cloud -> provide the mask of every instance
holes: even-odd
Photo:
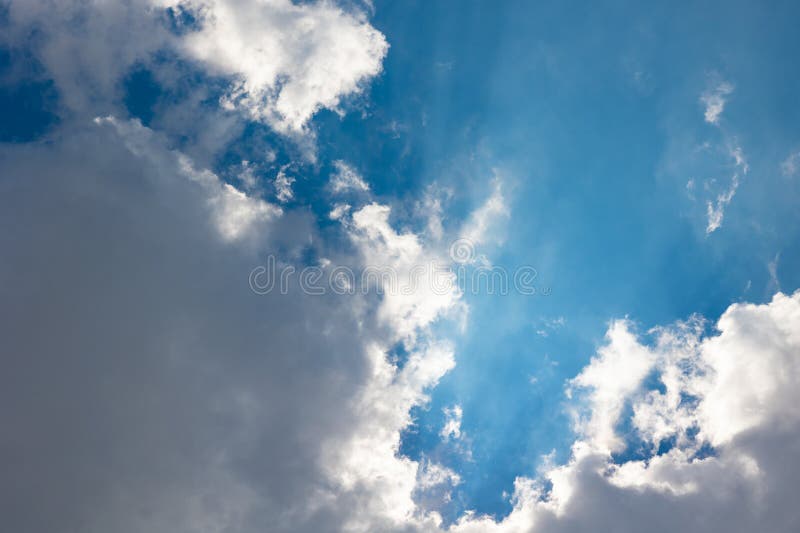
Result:
[[[258,183],[254,170],[254,165],[252,165],[250,161],[242,160],[240,167],[241,170],[237,173],[236,177],[246,190],[251,191],[257,189]]]
[[[364,180],[353,168],[343,161],[338,160],[334,162],[335,172],[330,179],[329,186],[333,193],[340,194],[350,191],[361,192],[369,191],[369,186]]]
[[[422,198],[415,206],[415,215],[421,219],[427,220],[426,234],[432,239],[440,242],[444,235],[444,209],[446,204],[453,197],[453,190],[440,186],[435,182],[426,187]]]
[[[780,281],[778,275],[778,269],[780,258],[780,251],[774,257],[772,261],[768,262],[767,267],[769,275],[769,290],[774,291],[780,291]]]
[[[213,173],[204,169],[196,169],[190,159],[184,154],[164,148],[161,139],[151,130],[142,126],[138,120],[120,121],[113,117],[95,118],[95,123],[99,125],[111,125],[131,152],[153,165],[156,172],[169,180],[179,175],[201,187],[207,196],[206,203],[220,236],[229,241],[240,239],[252,233],[258,225],[263,225],[283,213],[282,209],[257,198],[251,197],[229,184],[222,181]]]
[[[215,199],[228,193],[220,181],[137,123],[107,119],[60,136],[57,143],[1,147],[4,179],[0,196],[0,244],[5,253],[0,275],[4,291],[2,330],[4,371],[0,377],[0,415],[7,429],[3,452],[13,457],[0,490],[4,523],[15,531],[195,531],[204,529],[238,531],[442,531],[436,508],[459,475],[440,464],[413,461],[398,454],[401,430],[410,424],[412,407],[426,404],[428,392],[456,362],[452,345],[430,334],[430,326],[459,306],[458,292],[417,294],[395,300],[391,297],[252,294],[246,277],[257,257],[270,250],[326,245],[308,214],[289,211],[268,219],[256,218],[245,239],[228,239],[221,229]],[[653,330],[653,343],[644,343],[627,320],[611,322],[604,346],[571,382],[577,437],[566,464],[545,466],[540,477],[516,480],[512,513],[501,520],[465,513],[451,531],[567,531],[599,529],[634,532],[657,525],[662,531],[753,531],[792,531],[799,518],[794,502],[800,421],[795,392],[800,384],[800,294],[775,296],[768,305],[732,304],[717,322],[718,334],[706,336],[701,318]],[[407,274],[412,263],[437,256],[418,236],[392,227],[389,207],[372,202],[343,217],[339,228],[356,247],[357,255],[338,254],[333,263],[388,264]],[[398,340],[407,344],[410,357],[400,366],[386,355]]]
[[[721,81],[714,86],[706,91],[701,95],[700,100],[705,105],[704,117],[705,121],[711,124],[717,124],[726,104],[726,98],[733,92],[734,86],[730,83],[725,81]]]
[[[562,316],[554,318],[542,318],[537,322],[539,322],[539,326],[536,330],[537,335],[544,337],[548,337],[550,333],[557,330],[561,328],[566,324],[566,319]]]
[[[581,434],[587,436],[588,440],[601,451],[608,453],[618,450],[623,443],[615,431],[616,423],[625,405],[626,398],[639,387],[642,381],[650,370],[654,357],[645,347],[639,345],[627,322],[618,320],[612,324],[606,335],[608,344],[599,350],[597,355],[581,373],[570,382],[570,396],[573,388],[590,389],[587,413],[583,415],[576,413],[576,427]]]
[[[748,174],[749,167],[744,157],[741,147],[737,146],[729,150],[729,155],[734,161],[734,170],[729,187],[725,190],[719,193],[714,201],[707,201],[707,219],[706,234],[709,235],[721,227],[723,221],[725,208],[729,205],[735,195],[740,183],[740,178]]]
[[[185,74],[185,66],[168,58],[188,60],[203,73],[228,79],[229,87],[220,102],[224,108],[242,110],[249,119],[265,122],[281,133],[293,136],[308,134],[307,123],[319,109],[339,110],[343,98],[359,94],[369,80],[380,73],[388,45],[384,36],[367,22],[366,15],[356,9],[345,10],[331,2],[297,3],[287,0],[135,0],[125,3],[69,0],[55,4],[42,0],[11,0],[5,42],[12,46],[29,45],[59,88],[64,113],[120,113],[120,83],[134,65],[143,65],[157,70],[164,81],[174,83]],[[217,118],[201,127],[195,122],[207,120],[196,109],[181,121],[197,127],[198,135],[229,128],[230,119]],[[209,96],[205,87],[193,88],[201,95],[191,104],[198,108]],[[195,22],[181,25],[180,21],[187,12]],[[178,28],[170,28],[170,20],[177,21]]]
[[[120,135],[95,126],[67,133],[59,143],[3,148],[2,227],[16,220],[22,232],[0,230],[5,259],[0,274],[5,291],[2,311],[3,365],[0,416],[13,438],[4,440],[3,449],[17,460],[4,474],[2,514],[5,526],[18,531],[142,531],[253,530],[269,516],[271,530],[286,530],[285,522],[302,524],[316,487],[324,482],[317,463],[322,441],[307,441],[306,434],[335,436],[334,426],[353,427],[345,408],[364,379],[364,348],[347,333],[358,327],[343,302],[315,298],[254,297],[245,280],[257,257],[245,241],[227,239],[226,223],[216,216],[228,212],[226,188],[192,166],[182,167],[180,155],[158,147],[153,136],[134,124],[120,122]],[[313,228],[309,220],[291,215],[260,222],[267,225],[252,238],[258,250],[305,238]],[[47,334],[35,334],[46,323]]]
[[[712,233],[721,227],[724,215],[724,210],[733,198],[739,185],[738,176],[734,175],[731,181],[730,187],[725,191],[719,194],[715,201],[707,201],[707,221],[706,234]]]
[[[339,220],[349,213],[351,206],[348,204],[334,204],[334,205],[329,214],[329,218],[332,220]]]
[[[445,422],[440,432],[440,435],[443,440],[447,441],[451,439],[459,439],[461,436],[461,424],[463,413],[462,409],[460,405],[455,405],[452,407],[442,409],[445,416]]]
[[[120,82],[132,65],[147,62],[153,53],[169,45],[171,37],[157,10],[153,10],[149,1],[113,2],[68,0],[57,2],[41,0],[11,0],[8,4],[7,19],[1,40],[8,47],[29,49],[44,66],[47,76],[52,77],[58,89],[62,114],[82,113],[105,114],[117,111],[114,102],[119,99]]]
[[[704,336],[703,319],[697,318],[653,331],[657,341],[650,347],[640,343],[628,322],[614,322],[608,330],[607,343],[571,385],[585,387],[584,406],[590,416],[580,424],[569,462],[543,469],[545,484],[535,479],[517,478],[511,514],[499,522],[487,517],[465,514],[451,530],[462,532],[549,532],[599,530],[631,532],[644,530],[671,531],[793,531],[800,517],[791,497],[798,472],[796,458],[800,448],[794,445],[800,432],[800,410],[793,398],[800,381],[800,291],[791,296],[778,293],[768,305],[734,304],[717,321],[718,335]],[[622,459],[611,454],[628,448],[646,454],[646,459]]]
[[[781,170],[784,176],[793,176],[797,173],[800,168],[800,151],[791,153],[781,164]]]
[[[294,194],[292,188],[295,179],[285,174],[285,169],[280,169],[274,181],[274,185],[275,187],[277,200],[282,203],[286,203],[294,198]]]
[[[321,108],[337,109],[343,97],[360,92],[365,82],[379,73],[388,48],[384,35],[367,23],[365,15],[355,11],[347,12],[332,3],[324,2],[297,4],[287,0],[214,0],[205,2],[161,1],[162,7],[188,7],[202,14],[200,30],[187,32],[178,42],[179,49],[187,56],[201,63],[210,71],[236,79],[224,101],[226,105],[246,111],[252,118],[269,123],[277,130],[286,133],[301,132],[311,117]]]
[[[707,140],[693,138],[687,144],[685,136],[671,148],[665,170],[669,173],[679,174],[687,197],[692,203],[697,202],[697,216],[702,218],[705,236],[709,236],[721,228],[725,220],[727,210],[733,201],[750,169],[745,152],[745,148],[738,137],[727,127],[721,127],[719,122],[728,97],[734,90],[733,84],[720,79],[718,75],[712,74],[708,83],[708,89],[699,97],[705,106],[705,117],[706,121],[717,126],[710,134],[718,140]]]
[[[399,296],[313,296],[300,291],[255,295],[247,285],[248,273],[269,252],[287,250],[285,257],[299,257],[312,241],[319,257],[330,251],[308,212],[283,211],[233,188],[180,152],[168,148],[167,140],[138,123],[109,117],[83,127],[71,125],[51,143],[0,147],[3,179],[0,201],[0,244],[5,252],[0,277],[4,290],[1,327],[4,371],[0,377],[0,417],[8,431],[2,450],[16,460],[5,472],[0,496],[4,525],[16,531],[232,531],[392,530],[438,523],[434,512],[420,512],[413,497],[418,483],[436,476],[419,474],[420,464],[397,455],[401,430],[411,422],[410,410],[428,400],[426,392],[455,364],[452,346],[426,332],[429,325],[458,304],[458,293]],[[397,232],[388,222],[388,207],[369,203],[339,230],[357,244],[356,255],[339,252],[334,259],[359,266],[369,259],[403,269],[434,254],[414,234]],[[402,339],[410,354],[402,368],[389,360],[388,350]]]
[[[413,342],[418,330],[427,326],[441,315],[458,313],[464,308],[460,304],[461,293],[457,285],[454,273],[448,267],[451,261],[439,250],[426,248],[418,235],[409,232],[399,233],[389,223],[391,207],[373,202],[355,211],[350,219],[341,219],[350,229],[350,239],[358,248],[363,264],[374,269],[375,281],[383,295],[378,312],[378,319],[392,327],[394,341]]]
[[[509,216],[510,212],[503,191],[503,182],[496,173],[491,182],[492,189],[490,194],[486,199],[471,215],[462,228],[460,237],[467,239],[474,245],[486,244],[492,238],[496,241],[499,221]]]
[[[415,505],[420,508],[425,510],[429,509],[434,511],[452,500],[452,490],[462,482],[459,475],[451,469],[424,458],[419,463],[414,497]]]
[[[464,306],[454,280],[415,267],[449,260],[422,235],[395,227],[388,203],[334,204],[330,216],[340,222],[322,232],[310,212],[279,207],[257,196],[249,164],[242,167],[243,191],[224,181],[189,149],[176,150],[170,135],[121,118],[119,83],[131,67],[166,49],[233,84],[224,101],[288,135],[307,133],[308,121],[321,108],[335,109],[379,71],[388,45],[361,15],[325,2],[296,4],[286,0],[181,2],[199,16],[198,25],[169,31],[158,8],[178,5],[174,2],[10,2],[8,41],[29,44],[61,90],[64,119],[45,143],[0,146],[0,261],[2,363],[0,405],[4,467],[0,509],[4,527],[15,532],[176,532],[443,531],[436,506],[462,478],[442,464],[400,456],[401,431],[411,423],[411,409],[427,404],[429,392],[457,362],[453,344],[433,334],[435,323],[460,312]],[[800,376],[800,294],[778,294],[767,305],[732,304],[717,322],[718,334],[707,335],[701,318],[653,330],[654,343],[644,342],[628,320],[614,321],[594,359],[569,383],[574,403],[576,440],[566,464],[545,464],[538,479],[516,479],[512,513],[502,520],[466,513],[451,531],[709,531],[794,531],[800,518],[794,491],[799,474],[800,411],[796,399]],[[328,271],[338,265],[387,267],[397,279],[376,278],[379,294],[311,295],[292,286],[290,294],[253,294],[247,283],[249,271],[268,254],[279,254],[287,263],[311,256]],[[500,180],[495,179],[491,194],[462,227],[475,244],[493,240],[496,221],[509,215]],[[712,205],[717,228],[747,166],[737,148],[732,186]],[[460,438],[462,411],[457,405],[446,411],[445,438]],[[368,191],[368,185],[355,172],[344,179],[344,190]],[[724,106],[724,93],[707,107],[715,124]],[[399,342],[409,353],[402,365],[387,356]],[[289,178],[275,184],[279,201],[290,200]],[[414,291],[392,290],[414,282]]]
[[[450,469],[429,461],[421,462],[418,471],[417,489],[427,489],[448,483],[454,485],[458,485],[461,481],[460,476]]]

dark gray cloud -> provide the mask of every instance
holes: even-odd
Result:
[[[263,251],[307,240],[314,230],[308,217],[291,214],[274,223],[256,246],[236,246],[219,239],[209,221],[203,191],[187,180],[162,176],[146,161],[129,153],[107,129],[92,127],[51,144],[2,148],[0,264],[2,361],[0,380],[3,464],[3,526],[15,531],[188,531],[228,513],[257,510],[260,518],[278,525],[281,516],[306,510],[305,502],[321,479],[318,470],[319,452],[326,439],[349,431],[354,414],[346,408],[365,380],[364,338],[346,300],[304,295],[256,295],[248,289],[248,275]]]

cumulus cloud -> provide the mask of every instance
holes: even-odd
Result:
[[[326,108],[339,111],[342,99],[360,93],[370,79],[380,73],[388,45],[383,35],[369,24],[365,14],[354,8],[346,10],[330,2],[296,3],[289,0],[137,0],[121,3],[92,0],[88,2],[73,0],[55,3],[42,0],[12,0],[9,5],[5,44],[31,47],[59,88],[63,108],[72,112],[118,112],[121,81],[134,65],[147,65],[155,68],[171,54],[190,61],[204,72],[229,80],[230,87],[220,102],[225,108],[242,110],[248,118],[267,123],[279,132],[294,136],[306,132],[306,124],[319,109]],[[166,77],[180,76],[180,67],[163,69]],[[218,119],[205,129],[216,130],[227,121]],[[192,24],[179,24],[187,13],[195,19]],[[202,120],[202,114],[191,113],[192,120]],[[170,27],[170,20],[179,25],[178,31]]]
[[[442,465],[423,458],[419,464],[414,495],[415,504],[419,508],[425,510],[430,509],[434,511],[452,500],[452,490],[461,483],[461,477],[454,471]]]
[[[443,466],[429,461],[425,461],[420,464],[418,471],[417,489],[427,489],[448,483],[454,485],[461,483],[460,477],[454,471]]]
[[[800,433],[800,416],[795,391],[800,381],[800,291],[791,296],[778,293],[768,305],[734,304],[717,321],[718,335],[704,336],[704,322],[699,317],[651,332],[656,338],[655,344],[643,345],[626,321],[612,323],[605,345],[571,385],[584,388],[583,401],[589,416],[577,425],[578,437],[573,446],[571,459],[564,465],[547,468],[542,473],[547,484],[535,479],[517,478],[511,514],[499,522],[487,517],[465,514],[451,530],[463,532],[550,532],[595,530],[634,531],[793,531],[800,519],[792,498],[799,449],[794,443]],[[646,459],[623,459],[613,453],[644,446]]]
[[[0,243],[5,253],[0,275],[4,289],[1,328],[5,372],[0,377],[0,414],[6,428],[3,451],[16,458],[5,472],[0,501],[5,523],[16,531],[241,531],[435,531],[445,529],[435,507],[460,480],[457,473],[437,463],[413,461],[398,454],[401,430],[411,422],[410,413],[456,362],[452,345],[431,335],[429,326],[459,306],[458,292],[370,296],[253,295],[246,276],[258,256],[267,251],[324,243],[308,214],[290,212],[253,222],[250,240],[230,239],[221,228],[214,200],[227,193],[220,182],[138,123],[106,119],[48,144],[2,147],[3,174]],[[577,436],[569,462],[543,467],[540,478],[518,478],[511,513],[501,520],[466,513],[449,530],[551,532],[599,529],[634,532],[657,525],[662,531],[792,531],[800,518],[794,504],[800,420],[795,394],[800,382],[800,294],[775,296],[768,305],[733,304],[717,322],[718,334],[708,335],[701,318],[653,330],[654,342],[644,342],[629,321],[614,321],[594,359],[571,382]],[[389,207],[372,202],[342,216],[340,228],[357,248],[351,262],[389,264],[408,274],[413,262],[437,256],[418,236],[392,227]],[[408,347],[409,359],[400,365],[386,355],[401,340]]]
[[[180,176],[202,187],[207,197],[206,203],[219,234],[226,240],[236,240],[251,234],[257,225],[261,225],[282,214],[282,209],[257,198],[251,197],[227,183],[208,170],[195,168],[191,160],[184,154],[164,148],[157,135],[151,130],[142,126],[138,120],[120,121],[113,117],[95,118],[97,125],[109,124],[113,127],[131,152],[153,165],[156,172],[168,180]]]
[[[435,512],[420,511],[414,499],[419,482],[428,490],[447,472],[397,455],[401,432],[410,422],[410,409],[427,401],[427,392],[454,364],[453,347],[425,332],[427,327],[459,302],[457,293],[372,298],[364,295],[253,294],[247,283],[248,272],[267,251],[303,249],[310,241],[325,245],[308,213],[274,212],[275,207],[232,189],[138,122],[106,118],[48,144],[2,147],[1,244],[5,252],[0,277],[4,288],[1,325],[4,371],[0,380],[0,417],[8,431],[2,449],[15,458],[0,489],[3,523],[16,531],[241,531],[397,530],[439,524]],[[433,254],[413,234],[397,232],[388,222],[388,207],[369,203],[340,228],[357,246],[358,254],[343,258],[358,264],[370,259],[402,269]],[[387,352],[400,339],[408,346],[409,358],[401,367],[389,359]],[[36,334],[40,324],[48,324],[46,334]]]
[[[618,321],[613,323],[606,335],[608,344],[599,350],[597,355],[581,373],[571,381],[571,386],[590,389],[587,418],[583,418],[576,413],[577,427],[580,433],[587,436],[590,442],[604,452],[616,451],[623,443],[615,431],[615,425],[625,405],[626,398],[640,386],[641,382],[650,370],[653,358],[649,351],[638,343],[625,321]]]
[[[234,239],[216,215],[231,212],[238,228],[238,208],[229,210],[226,188],[192,167],[183,168],[179,155],[151,144],[155,140],[138,125],[121,123],[119,136],[93,125],[89,130],[70,131],[66,141],[54,144],[3,148],[2,220],[6,229],[13,219],[24,226],[24,233],[0,230],[5,259],[0,274],[5,291],[2,312],[3,364],[1,417],[11,439],[3,438],[3,449],[15,458],[1,485],[4,526],[19,531],[188,531],[256,528],[268,516],[271,530],[279,530],[310,512],[302,502],[321,479],[317,465],[319,446],[303,439],[312,428],[352,424],[344,409],[360,381],[363,350],[345,332],[356,327],[350,314],[342,314],[334,300],[255,298],[245,279],[256,257],[242,241]],[[276,239],[306,239],[311,222],[292,216],[260,221],[266,226],[257,234],[258,247],[277,245]],[[342,387],[336,375],[350,375],[350,387]],[[46,335],[35,334],[40,324],[48,324]],[[285,319],[284,328],[264,327]],[[290,371],[295,363],[310,370]],[[306,420],[301,424],[285,424],[289,420]]]
[[[193,9],[203,17],[199,30],[188,32],[178,43],[179,48],[188,56],[204,64],[213,72],[236,79],[225,101],[228,106],[245,110],[251,117],[268,123],[281,132],[300,132],[315,112],[322,108],[337,109],[342,97],[359,92],[367,80],[380,72],[388,46],[384,36],[367,22],[364,15],[355,11],[347,12],[333,3],[323,2],[297,4],[287,0],[244,0],[184,1],[160,0],[161,6]]]
[[[456,360],[453,344],[433,334],[433,325],[464,310],[453,276],[420,268],[450,261],[421,235],[395,227],[390,204],[331,205],[333,242],[348,242],[352,249],[335,251],[308,212],[279,207],[257,196],[251,165],[243,165],[240,191],[158,131],[119,117],[119,82],[131,66],[166,48],[233,83],[224,102],[288,135],[306,132],[308,120],[321,108],[335,109],[380,70],[387,46],[383,36],[356,13],[326,2],[297,4],[284,0],[77,2],[14,1],[9,4],[7,41],[28,43],[58,85],[70,116],[45,143],[0,146],[0,286],[4,287],[0,315],[0,416],[5,464],[0,492],[0,514],[5,528],[17,532],[229,532],[404,531],[549,532],[599,530],[628,531],[794,531],[800,520],[794,493],[799,470],[800,294],[777,294],[769,304],[732,304],[717,322],[718,334],[707,335],[701,318],[654,330],[655,342],[644,342],[628,320],[612,321],[603,346],[570,383],[576,436],[568,462],[541,467],[541,477],[516,479],[512,513],[500,520],[468,512],[446,529],[435,508],[461,480],[457,472],[426,458],[416,462],[399,454],[401,431]],[[247,275],[266,254],[280,253],[286,261],[318,256],[326,272],[338,265],[385,268],[396,277],[375,276],[373,294],[312,295],[293,287],[289,294],[253,294]],[[491,241],[495,222],[509,214],[499,179],[489,196],[461,228],[477,244]],[[747,166],[740,149],[734,150],[734,186],[713,205],[717,228]],[[198,22],[175,32],[163,24],[164,7],[193,10]],[[369,192],[364,180],[341,162],[332,189]],[[460,438],[462,412],[458,404],[445,412],[444,438]],[[732,86],[707,101],[706,119],[716,124]],[[291,181],[275,182],[279,202],[292,198]],[[387,355],[400,342],[409,354],[402,365]],[[428,227],[434,238],[442,233],[441,221]]]

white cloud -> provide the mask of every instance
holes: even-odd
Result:
[[[422,199],[415,206],[415,216],[427,220],[426,234],[435,241],[440,241],[444,235],[444,208],[447,202],[453,195],[453,191],[447,188],[443,188],[434,182],[425,189]]]
[[[733,304],[717,322],[718,335],[703,337],[703,322],[698,318],[654,331],[658,341],[650,348],[639,343],[626,322],[614,322],[608,331],[608,343],[572,383],[590,387],[585,399],[590,418],[581,426],[568,464],[543,468],[548,487],[533,479],[517,478],[511,514],[501,521],[466,514],[452,530],[462,532],[558,532],[595,530],[633,532],[652,529],[656,523],[659,531],[793,531],[800,517],[792,498],[798,473],[796,440],[800,434],[800,410],[795,399],[800,379],[800,291],[792,296],[777,294],[768,305]],[[632,431],[652,447],[652,455],[661,443],[673,438],[674,446],[670,451],[641,460],[630,459],[615,463],[608,452],[626,445],[626,432]],[[622,430],[623,406],[629,405],[633,413],[632,430]],[[649,388],[643,380],[654,372],[662,388]],[[715,448],[711,456],[698,455],[707,444]]]
[[[456,404],[452,407],[447,407],[442,410],[445,416],[445,422],[440,432],[441,438],[446,441],[450,440],[451,438],[458,439],[461,437],[461,424],[463,413],[461,406]]]
[[[253,165],[249,161],[245,160],[241,162],[241,170],[236,176],[247,191],[256,189],[258,183],[254,171]]]
[[[418,468],[414,499],[416,505],[419,509],[426,510],[430,509],[432,514],[443,505],[452,501],[452,489],[461,483],[461,477],[451,469],[423,458]]]
[[[229,184],[222,181],[213,173],[205,169],[196,169],[190,159],[184,154],[163,148],[161,139],[151,130],[142,126],[137,120],[121,121],[113,117],[95,118],[97,125],[110,124],[131,152],[154,165],[158,173],[168,179],[178,175],[200,186],[206,195],[206,202],[217,230],[225,240],[232,241],[251,235],[259,224],[265,224],[282,214],[282,209],[257,198],[251,197]]]
[[[749,167],[744,157],[741,147],[737,146],[729,150],[729,155],[734,161],[734,170],[729,187],[725,190],[719,193],[714,201],[707,201],[707,219],[706,234],[709,235],[721,227],[723,220],[725,210],[732,200],[735,195],[740,183],[740,178],[748,174]]]
[[[389,223],[390,207],[376,203],[370,203],[355,211],[350,219],[341,221],[351,226],[350,237],[361,253],[363,264],[373,268],[378,276],[377,282],[383,295],[378,312],[378,318],[391,326],[395,340],[413,340],[418,330],[427,326],[439,317],[449,313],[456,313],[461,307],[459,302],[461,295],[452,270],[448,269],[449,260],[435,250],[426,249],[418,235],[409,232],[399,233]]]
[[[13,320],[1,323],[5,362],[11,370],[0,375],[1,415],[15,437],[4,449],[38,468],[12,468],[3,474],[21,504],[3,512],[5,523],[16,531],[172,531],[186,533],[201,530],[270,531],[388,531],[407,528],[433,528],[440,520],[434,511],[421,511],[414,498],[440,496],[459,479],[452,471],[399,456],[400,433],[411,421],[410,409],[427,401],[427,392],[455,364],[452,346],[426,332],[430,324],[459,304],[458,294],[423,293],[400,298],[310,296],[304,293],[253,295],[246,275],[268,251],[324,244],[309,214],[291,212],[262,218],[264,205],[271,216],[277,208],[237,191],[181,153],[165,148],[165,140],[136,122],[107,118],[88,129],[70,130],[51,144],[0,147],[3,173],[10,176],[0,197],[2,229],[16,219],[28,238],[0,229],[5,255],[0,280],[12,288],[4,293],[4,304],[16,309]],[[360,267],[365,259],[396,267],[407,275],[409,266],[434,256],[413,233],[398,233],[388,222],[388,207],[370,203],[345,222],[340,230],[356,244],[357,255],[336,254]],[[389,359],[386,352],[401,339],[410,353],[402,368]],[[59,256],[59,280],[44,274],[52,268],[51,253]],[[45,337],[30,334],[43,322],[49,324]],[[9,406],[26,404],[25,414]],[[81,480],[82,491],[73,491],[75,480]],[[33,489],[48,486],[45,496]]]
[[[503,183],[499,175],[495,174],[491,182],[492,190],[487,199],[471,215],[461,230],[460,237],[468,240],[474,245],[479,245],[499,240],[499,229],[498,225],[500,221],[509,217],[510,213],[503,191]]]
[[[800,151],[791,154],[782,162],[781,166],[781,170],[784,176],[795,176],[800,168]]]
[[[433,463],[429,461],[425,461],[420,463],[418,471],[417,486],[418,489],[427,489],[444,484],[458,485],[461,481],[460,477],[454,471],[439,464]]]
[[[463,306],[453,280],[418,279],[419,290],[386,292],[382,297],[325,298],[304,294],[255,296],[245,278],[256,256],[275,250],[325,246],[310,215],[290,212],[231,186],[186,153],[170,149],[168,139],[137,123],[108,117],[85,129],[79,120],[64,122],[50,143],[0,146],[3,179],[0,206],[3,366],[0,376],[0,414],[5,430],[3,451],[10,457],[0,492],[5,527],[21,533],[44,531],[189,532],[441,531],[441,518],[414,499],[420,491],[460,483],[459,474],[441,465],[399,456],[400,433],[410,422],[410,412],[456,363],[452,345],[431,335],[431,325]],[[570,383],[582,408],[576,409],[576,439],[569,462],[542,468],[544,481],[516,479],[512,513],[501,521],[466,513],[452,531],[643,531],[795,531],[800,517],[795,501],[800,433],[800,294],[775,296],[768,305],[734,304],[719,318],[717,335],[704,337],[699,319],[656,330],[657,343],[643,345],[626,321],[614,321],[595,359]],[[208,2],[202,30],[179,37],[164,32],[150,2],[12,2],[10,39],[37,34],[37,52],[64,95],[64,105],[76,113],[115,110],[119,80],[129,67],[162,47],[181,50],[214,72],[237,79],[229,101],[285,133],[302,132],[317,109],[333,108],[379,70],[386,46],[383,36],[360,17],[328,3],[241,0]],[[419,235],[393,227],[388,206],[372,202],[357,209],[336,205],[330,216],[341,221],[341,236],[354,243],[356,256],[338,255],[358,266],[384,265],[397,271],[399,285],[414,278],[414,266],[442,260],[443,251],[430,249]],[[479,243],[491,241],[493,222],[508,212],[498,180],[491,195],[464,226],[466,236]],[[611,455],[629,442],[626,426],[652,450],[673,439],[673,449],[658,456],[615,463]],[[720,218],[748,167],[736,149],[734,187],[713,206]],[[461,409],[455,405],[445,426],[447,438],[459,438]],[[729,90],[707,105],[706,120],[717,123]],[[401,367],[386,355],[396,342],[404,342],[410,357]],[[660,380],[660,388],[647,387],[647,376]],[[348,187],[368,190],[361,178]]]
[[[200,62],[213,72],[236,79],[226,100],[227,105],[245,110],[254,119],[270,123],[276,130],[287,133],[301,132],[312,116],[321,108],[337,109],[342,97],[360,92],[365,82],[380,72],[388,46],[383,35],[369,24],[364,15],[356,11],[346,11],[332,3],[322,2],[298,4],[287,0],[232,0],[188,1],[160,0],[162,6],[189,6],[202,14],[201,30],[187,33],[178,43],[179,48],[188,56]]]
[[[726,191],[719,194],[715,201],[707,201],[707,219],[706,234],[712,233],[721,227],[724,215],[724,210],[733,198],[739,185],[739,180],[737,175],[733,175],[730,186]]]
[[[277,200],[282,203],[286,203],[294,198],[294,194],[292,188],[293,183],[296,182],[294,178],[286,175],[285,169],[280,169],[274,181],[274,185],[275,187]]]
[[[717,125],[726,103],[726,98],[733,92],[734,86],[730,83],[725,81],[721,81],[714,86],[703,93],[700,98],[701,102],[705,105],[704,117],[706,122]]]
[[[401,432],[411,421],[410,409],[427,401],[427,393],[456,362],[451,344],[431,337],[426,328],[460,304],[457,295],[422,294],[400,305],[384,299],[253,296],[244,279],[254,255],[240,240],[222,240],[211,199],[227,195],[219,179],[161,145],[159,138],[136,123],[107,120],[120,134],[107,136],[99,127],[62,137],[58,144],[2,147],[3,174],[14,177],[5,184],[0,213],[2,231],[4,303],[15,310],[1,326],[8,371],[0,376],[0,411],[12,437],[5,448],[41,468],[12,467],[4,476],[22,502],[3,514],[18,532],[67,529],[191,532],[201,527],[247,533],[268,526],[274,531],[441,531],[436,505],[461,478],[445,466],[413,461],[398,454]],[[665,531],[708,532],[708,524],[721,531],[792,531],[800,517],[794,501],[800,416],[795,396],[800,384],[800,295],[776,295],[771,304],[734,304],[719,318],[717,335],[704,336],[700,319],[655,330],[656,343],[642,344],[625,320],[613,322],[597,357],[570,383],[579,408],[571,460],[541,469],[542,479],[517,479],[511,514],[500,521],[467,513],[450,530],[479,532],[612,530],[634,533],[658,524]],[[357,265],[373,259],[400,267],[435,254],[415,235],[392,228],[387,207],[372,203],[343,218],[342,230],[358,247]],[[290,213],[257,223],[264,251],[295,243],[320,242],[312,221]],[[653,453],[664,441],[675,443],[671,451],[643,460],[612,461],[611,452],[629,446],[632,433]],[[404,338],[411,355],[401,368],[387,358],[387,348]],[[52,278],[52,256],[59,257],[59,279]],[[714,447],[711,456],[699,455],[705,445]],[[49,324],[47,335],[35,335],[43,323]],[[48,486],[46,495],[28,487]]]
[[[173,83],[186,73],[184,65],[160,65],[153,57],[166,50],[190,61],[205,72],[229,79],[231,86],[221,103],[225,108],[242,110],[248,118],[269,124],[280,133],[296,136],[308,133],[307,122],[323,107],[340,112],[341,99],[361,93],[368,81],[380,73],[388,45],[383,35],[369,24],[365,14],[354,8],[346,10],[331,2],[296,3],[289,0],[136,0],[121,2],[67,0],[55,3],[44,0],[11,0],[8,12],[9,23],[4,41],[13,45],[29,44],[58,86],[64,113],[122,113],[119,106],[121,81],[134,65],[144,65],[157,71],[165,82]],[[216,116],[207,109],[197,112],[209,95],[206,87],[196,87],[191,97],[166,111],[174,123],[180,114],[171,113],[183,109],[182,126],[196,129],[198,137],[212,135],[224,140],[231,125],[230,117]],[[176,33],[169,30],[167,12],[191,12],[198,21]],[[170,55],[160,54],[160,62]]]
[[[576,388],[590,389],[586,413],[575,413],[576,427],[594,445],[602,452],[609,452],[618,450],[622,443],[615,431],[615,425],[624,406],[625,399],[639,387],[653,365],[654,355],[646,348],[639,345],[635,337],[630,331],[630,325],[624,321],[617,321],[612,324],[606,335],[608,344],[600,349],[597,355],[581,373],[570,382],[570,393]]]
[[[338,160],[334,162],[336,172],[331,176],[329,184],[331,189],[334,193],[339,194],[349,191],[364,192],[369,191],[369,186],[359,174],[344,161]]]
[[[329,214],[329,218],[332,220],[339,220],[349,213],[351,206],[348,204],[335,204]]]

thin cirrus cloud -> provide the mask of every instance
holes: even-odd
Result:
[[[700,101],[705,105],[704,114],[705,122],[713,125],[723,135],[722,146],[713,146],[708,140],[703,146],[703,151],[713,150],[721,153],[730,163],[723,166],[726,170],[732,167],[729,171],[728,184],[720,188],[717,182],[723,178],[714,177],[705,181],[704,186],[705,191],[711,192],[713,196],[706,200],[706,223],[705,232],[708,237],[722,227],[726,209],[732,202],[741,184],[742,179],[749,173],[749,166],[746,160],[744,152],[736,137],[728,133],[727,129],[721,126],[720,120],[728,99],[734,90],[734,85],[728,81],[718,80],[708,89],[701,94]],[[691,178],[687,183],[687,192],[691,200],[695,199],[696,182]]]
[[[729,151],[729,155],[733,162],[733,173],[730,179],[730,183],[728,187],[717,195],[715,199],[707,201],[707,218],[706,235],[710,234],[717,230],[721,227],[723,221],[725,208],[731,203],[739,187],[741,178],[747,175],[749,171],[749,167],[743,155],[741,147],[737,146]]]

